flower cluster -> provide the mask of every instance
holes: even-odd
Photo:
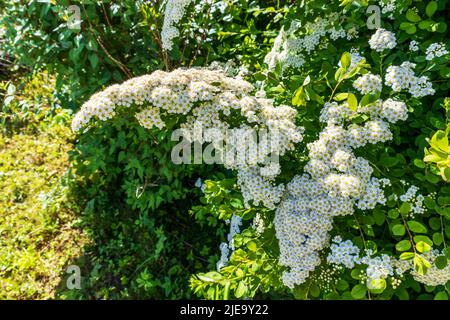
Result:
[[[164,20],[162,29],[161,34],[162,47],[166,50],[171,50],[173,46],[173,39],[179,36],[179,32],[176,26],[183,17],[185,13],[186,8],[193,0],[168,0],[166,4],[164,16]]]
[[[426,60],[428,60],[429,61],[434,59],[434,58],[443,56],[449,53],[448,50],[447,51],[444,43],[433,43],[429,45],[426,50]]]
[[[396,9],[396,0],[383,0],[379,2],[379,3],[382,9],[381,11],[383,14],[387,14],[389,19],[394,19],[394,15],[393,14]]]
[[[404,121],[405,120],[407,119],[408,115],[408,111],[407,107],[405,103],[400,101],[396,101],[390,98],[383,102],[382,107],[380,114],[381,117],[385,119],[389,122],[391,123],[395,123],[400,120]]]
[[[403,202],[407,202],[411,204],[411,207],[409,215],[412,219],[413,218],[415,214],[423,214],[425,211],[425,207],[423,202],[425,198],[423,195],[418,193],[419,189],[415,186],[410,186],[406,192],[398,198]]]
[[[432,88],[432,84],[429,80],[427,76],[423,76],[417,77],[413,70],[417,66],[413,63],[407,61],[398,66],[391,65],[387,68],[386,72],[385,81],[386,85],[390,86],[394,91],[399,92],[403,90],[407,90],[413,97],[419,98],[428,95],[433,95],[436,91]]]
[[[256,166],[266,162],[268,156],[277,158],[294,147],[294,144],[302,140],[302,129],[295,125],[296,110],[286,106],[274,106],[272,99],[256,98],[249,93],[254,90],[251,84],[242,79],[227,77],[219,70],[195,69],[178,69],[171,72],[156,71],[153,74],[131,79],[120,85],[114,85],[91,97],[74,117],[72,127],[74,131],[80,130],[92,119],[106,120],[121,112],[129,112],[131,106],[135,105],[138,109],[135,115],[140,125],[148,129],[155,127],[162,130],[165,126],[164,119],[172,115],[186,115],[186,121],[180,125],[184,129],[192,129],[193,137],[185,137],[192,141],[206,142],[222,136],[224,129],[230,129],[225,141],[229,149],[244,149],[244,159],[256,158],[255,162],[244,165],[225,159],[223,163],[229,168],[238,170],[238,183],[242,190],[246,204],[252,200],[256,204],[261,203],[270,208],[274,208],[274,204],[280,201],[284,186],[273,186],[271,180],[281,171],[278,163],[273,161],[262,167]],[[243,134],[253,128],[246,125],[236,128],[229,128],[227,121],[232,112],[238,112],[257,130],[267,130],[267,138],[259,144],[256,155],[242,143]],[[196,124],[201,124],[201,128],[211,134],[197,135]]]
[[[374,75],[370,73],[367,73],[362,76],[361,76],[354,81],[353,86],[363,94],[379,92],[381,92],[382,88],[382,80],[380,76],[378,75]]]
[[[280,247],[280,264],[290,267],[290,271],[283,274],[283,282],[289,287],[303,283],[311,272],[320,262],[318,251],[326,247],[328,243],[328,233],[332,228],[332,217],[353,214],[355,206],[362,210],[372,209],[378,204],[384,204],[386,199],[382,188],[390,183],[384,180],[371,177],[373,170],[367,160],[354,154],[353,149],[361,147],[369,143],[374,144],[392,139],[392,134],[389,129],[389,124],[406,119],[407,108],[404,103],[389,99],[385,101],[378,100],[372,108],[358,107],[357,111],[351,111],[345,103],[340,105],[335,102],[326,102],[321,113],[320,121],[327,123],[318,140],[308,144],[309,161],[305,166],[305,174],[295,177],[287,186],[287,192],[277,209],[274,222]],[[351,124],[345,127],[343,119],[358,113],[365,113],[371,118],[363,125]],[[352,254],[356,253],[356,249],[345,242],[345,250],[351,250]],[[353,260],[349,259],[344,261],[349,266]],[[337,261],[336,254],[329,257]],[[339,245],[334,244],[333,248],[339,250]]]
[[[381,52],[385,50],[392,49],[396,46],[396,41],[395,34],[389,31],[382,28],[379,28],[372,36],[369,41],[370,48],[378,52]]]
[[[385,279],[389,276],[393,276],[394,272],[393,261],[389,255],[385,254],[376,257],[372,257],[368,254],[360,259],[359,263],[367,265],[366,271],[367,279],[369,283],[374,280]]]
[[[221,254],[219,261],[216,264],[216,268],[219,272],[221,268],[222,268],[228,264],[229,255],[230,251],[227,243],[226,242],[222,242],[219,247]]]
[[[359,261],[359,255],[360,251],[358,247],[353,244],[350,240],[343,241],[340,236],[336,236],[333,240],[333,242],[330,247],[330,253],[327,257],[327,262],[333,264],[339,265],[343,265],[347,268],[353,268]]]
[[[276,203],[280,202],[282,196],[285,188],[283,184],[275,185],[270,181],[261,175],[259,171],[256,167],[251,167],[249,168],[238,170],[238,177],[237,181],[243,196],[245,206],[249,207],[249,201],[251,200],[255,206],[262,205],[270,209],[276,209]]]
[[[331,40],[335,40],[342,38],[349,40],[356,37],[358,33],[354,27],[346,31],[341,26],[341,18],[336,14],[332,14],[325,18],[319,17],[313,22],[308,22],[304,25],[295,21],[292,22],[288,30],[281,29],[278,35],[275,39],[272,49],[265,57],[264,62],[268,65],[270,70],[275,68],[276,64],[281,62],[283,70],[287,68],[299,68],[304,65],[307,56],[311,54],[319,45],[323,45],[327,34]]]

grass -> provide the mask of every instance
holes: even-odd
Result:
[[[18,106],[27,106],[27,120],[20,119],[21,127],[7,128],[1,125],[0,138],[0,299],[43,299],[54,298],[56,288],[60,283],[70,262],[81,254],[87,239],[81,229],[77,227],[76,206],[67,198],[63,178],[68,166],[67,152],[71,149],[71,133],[65,121],[52,121],[56,119],[64,119],[63,113],[47,121],[40,118],[34,122],[29,109],[39,104],[39,114],[49,108],[43,96],[48,95],[47,89],[44,85],[39,93],[35,85],[27,86],[20,96],[16,96],[13,105]],[[7,120],[11,114],[10,109],[6,112],[4,106],[0,110],[1,120]],[[13,112],[16,118],[20,112]]]

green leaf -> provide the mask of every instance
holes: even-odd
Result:
[[[341,67],[342,68],[338,68],[338,69],[335,73],[335,77],[334,75],[335,80],[339,82],[340,81],[342,81],[344,76],[345,76],[345,70]]]
[[[414,159],[413,163],[414,163],[415,166],[422,169],[426,167],[425,163],[420,159]]]
[[[446,268],[446,267],[448,264],[448,260],[446,256],[438,256],[435,260],[434,262],[437,268],[441,270],[442,269]]]
[[[296,91],[294,94],[294,96],[292,99],[292,105],[295,106],[305,106],[306,104],[306,94],[305,94],[303,86],[300,86]]]
[[[419,233],[427,233],[427,229],[422,223],[412,220],[414,221],[407,221],[407,224],[409,228],[412,232]]]
[[[418,236],[414,236],[414,238],[413,238],[415,243],[417,243],[421,241],[422,241],[431,246],[433,245],[433,241],[427,236],[421,235],[416,235]]]
[[[310,287],[309,293],[310,293],[312,297],[316,298],[320,296],[320,290],[318,286],[314,284],[313,283]]]
[[[368,281],[367,286],[370,290],[370,291],[378,294],[383,292],[386,287],[386,281],[383,279],[373,279],[370,281]]]
[[[432,237],[433,239],[433,243],[438,246],[442,244],[444,240],[442,234],[438,232],[434,233]]]
[[[414,265],[414,268],[419,274],[424,275],[431,266],[430,262],[428,261],[423,257],[415,253],[413,261]]]
[[[419,29],[423,30],[427,30],[431,28],[432,22],[433,21],[427,20],[424,20],[420,21],[418,25]]]
[[[351,272],[351,277],[356,280],[360,280],[361,278],[361,270],[359,269],[353,269]]]
[[[433,26],[436,31],[440,33],[442,33],[446,32],[447,28],[447,24],[444,22],[441,22],[437,23],[437,24]]]
[[[402,203],[399,209],[400,213],[404,216],[405,216],[411,211],[412,207],[410,203],[409,202],[406,202]]]
[[[336,94],[333,98],[335,101],[341,101],[347,99],[348,95],[348,93],[340,93]]]
[[[386,217],[385,218],[385,213],[383,211],[375,209],[373,213],[373,216],[376,224],[379,226],[383,225],[385,221]]]
[[[410,249],[411,247],[411,242],[408,240],[402,240],[396,244],[396,250],[399,251],[406,251]]]
[[[336,284],[336,288],[340,291],[344,291],[348,289],[349,287],[349,283],[346,281],[342,279],[339,279]]]
[[[447,258],[448,259],[450,259],[450,247],[446,247],[448,248],[443,249],[443,252]]]
[[[382,156],[379,161],[378,163],[382,166],[389,168],[394,166],[399,163],[399,158],[395,157],[386,156]]]
[[[367,290],[366,286],[361,284],[358,284],[354,286],[351,291],[351,296],[355,299],[363,299],[366,295]]]
[[[388,217],[392,219],[394,219],[398,218],[399,214],[399,213],[397,209],[390,209],[388,212]]]
[[[351,93],[348,93],[347,101],[348,105],[351,110],[356,111],[358,106],[358,102],[357,99],[355,95]]]
[[[439,182],[439,178],[435,175],[431,173],[427,173],[425,176],[425,179],[431,183],[433,184],[437,184]]]
[[[396,236],[403,236],[405,233],[405,229],[404,225],[400,224],[397,224],[392,227],[392,233]]]
[[[439,70],[439,74],[443,77],[446,78],[450,78],[450,67],[443,67]]]
[[[223,277],[220,273],[216,272],[209,272],[205,274],[198,274],[197,277],[201,280],[207,282],[215,282],[219,281],[223,279]]]
[[[414,10],[410,9],[406,12],[406,19],[410,21],[416,23],[422,20],[421,19],[421,18]]]
[[[440,219],[436,217],[432,217],[431,219],[430,217],[429,223],[430,227],[435,231],[440,230],[441,228],[441,224]]]
[[[230,281],[226,281],[224,288],[223,299],[224,300],[228,300],[229,298],[230,285],[231,283]]]
[[[435,298],[434,296],[434,300],[441,300],[448,301],[449,299],[448,295],[443,291],[436,293]]]
[[[401,260],[410,260],[414,258],[415,256],[416,255],[412,252],[405,252],[401,254],[400,257]]]
[[[427,252],[431,250],[431,246],[425,242],[424,241],[420,241],[416,244],[416,248],[420,253],[424,253]]]
[[[402,22],[399,27],[400,29],[405,31],[409,34],[414,34],[417,30],[416,26],[412,23],[408,22]]]
[[[426,14],[428,17],[432,17],[436,11],[438,7],[438,5],[436,1],[430,1],[427,5],[425,10]]]
[[[351,64],[351,56],[349,52],[344,52],[341,57],[340,62],[341,60],[341,65],[346,71],[348,68]]]
[[[98,65],[99,60],[97,55],[94,53],[90,54],[89,54],[88,58],[90,62],[93,69],[96,69]]]
[[[245,281],[240,281],[235,291],[235,294],[236,298],[240,298],[247,294],[248,288],[247,283],[246,285]]]
[[[247,247],[250,251],[255,252],[257,251],[258,247],[255,241],[250,241],[247,243]]]

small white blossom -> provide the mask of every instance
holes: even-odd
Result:
[[[378,52],[381,52],[385,50],[392,49],[396,46],[396,41],[395,34],[382,28],[379,28],[372,36],[369,41],[370,48]]]

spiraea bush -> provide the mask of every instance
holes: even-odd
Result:
[[[82,265],[91,274],[82,295],[113,298],[134,297],[178,298],[194,296],[211,299],[247,298],[346,299],[448,299],[450,294],[450,209],[448,125],[449,54],[447,1],[349,1],[207,1],[171,0],[159,3],[160,13],[143,4],[130,5],[133,29],[130,46],[110,57],[103,49],[96,50],[97,59],[83,49],[89,68],[82,68],[85,92],[78,97],[84,103],[71,121],[77,140],[71,155],[73,188],[84,202],[83,224],[95,240]],[[247,129],[276,133],[280,145],[248,164],[175,164],[170,157],[176,143],[169,138],[176,128],[192,129],[199,120],[209,129],[229,130],[227,145],[238,147]],[[98,3],[86,5],[85,14],[113,37],[113,28],[106,28],[108,14],[124,38],[129,35],[118,22],[127,17],[123,10],[104,12]],[[114,65],[127,76],[101,78]],[[268,166],[263,160],[271,152],[278,156],[279,162]],[[189,141],[206,145],[214,139],[213,135]],[[144,57],[137,48],[150,49],[151,57]],[[71,46],[80,47],[73,33]],[[132,69],[129,75],[117,62]],[[9,28],[9,40],[16,33]],[[64,84],[76,85],[66,78]],[[60,57],[52,63],[66,61]]]

